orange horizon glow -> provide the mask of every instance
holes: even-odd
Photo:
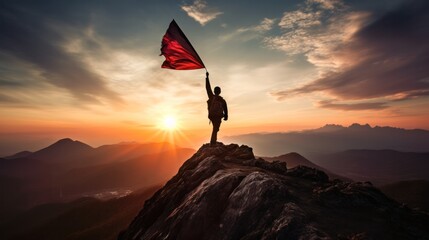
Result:
[[[70,138],[84,142],[94,147],[97,147],[102,145],[133,141],[142,143],[157,142],[167,142],[182,147],[197,149],[203,144],[209,142],[211,127],[208,123],[208,119],[200,119],[200,125],[189,126],[192,125],[182,121],[175,123],[178,125],[173,129],[167,129],[159,126],[159,123],[163,124],[165,117],[160,116],[150,125],[145,126],[132,125],[121,122],[86,123],[53,121],[54,122],[40,121],[31,122],[22,120],[14,122],[1,120],[1,135],[5,138],[12,144],[27,146],[20,148],[13,148],[9,151],[3,149],[3,155],[13,154],[19,151],[26,150],[34,151],[46,146],[62,138]],[[385,122],[381,125],[377,120],[363,119],[357,121],[353,118],[340,121],[328,118],[325,123],[321,124],[317,121],[310,121],[311,119],[286,123],[251,123],[241,126],[233,118],[222,123],[219,135],[221,142],[223,137],[244,134],[262,132],[279,132],[298,131],[319,128],[326,124],[339,124],[344,126],[348,126],[354,123],[364,124],[368,123],[372,126],[388,126],[399,127],[407,129],[415,129],[417,125],[424,126],[428,123],[420,119],[407,118],[403,117],[407,120],[400,124],[394,119],[386,118]],[[232,112],[230,116],[234,116]]]

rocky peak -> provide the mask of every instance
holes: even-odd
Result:
[[[316,130],[319,132],[331,132],[345,129],[346,128],[341,125],[333,124],[326,124],[326,125]]]
[[[61,160],[74,161],[75,157],[85,155],[87,151],[91,151],[93,148],[86,144],[79,141],[68,138],[63,138],[65,139],[61,139],[47,147],[37,151],[28,156],[31,158],[46,160],[49,162],[56,162]]]
[[[358,123],[354,123],[350,125],[349,128],[350,129],[369,129],[373,128],[368,124],[369,123],[362,125]]]
[[[77,147],[89,149],[93,149],[90,146],[77,140],[73,140],[69,138],[64,138],[59,140],[50,146],[51,148],[54,147]]]
[[[120,234],[119,239],[253,239],[426,239],[429,234],[429,217],[425,213],[413,211],[389,199],[369,183],[353,183],[336,180],[330,181],[325,173],[319,170],[302,166],[287,170],[285,162],[269,162],[255,158],[250,147],[233,144],[227,145],[219,144],[214,147],[203,145],[190,159],[186,161],[174,177],[150,199],[146,201],[144,207],[128,228]]]

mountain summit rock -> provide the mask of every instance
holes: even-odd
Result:
[[[119,240],[144,239],[181,239],[185,240],[200,239],[429,239],[429,216],[423,212],[412,210],[390,199],[369,183],[351,182],[344,182],[340,180],[329,180],[327,175],[319,170],[303,166],[287,169],[285,162],[269,162],[255,158],[251,148],[234,144],[227,145],[219,144],[213,148],[206,144],[201,147],[192,157],[183,164],[178,173],[149,199],[145,203],[143,208],[127,229],[120,234]]]

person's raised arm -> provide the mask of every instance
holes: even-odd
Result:
[[[224,120],[227,121],[228,119],[228,110],[226,101],[224,99],[223,104],[224,116]]]
[[[209,80],[209,74],[210,73],[206,72],[206,89],[208,97],[210,98],[215,94],[213,94]]]

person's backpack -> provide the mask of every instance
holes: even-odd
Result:
[[[214,95],[212,98],[207,101],[208,105],[208,109],[209,115],[207,116],[211,119],[212,118],[222,118],[223,116],[223,101],[222,97]]]

